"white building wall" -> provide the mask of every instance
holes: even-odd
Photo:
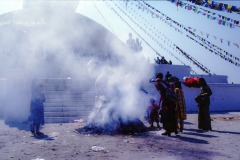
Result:
[[[4,115],[4,102],[6,91],[6,81],[7,83],[6,78],[0,78],[0,117],[1,119]]]
[[[240,98],[237,96],[240,95],[240,85],[230,84],[209,84],[209,86],[211,89],[213,94],[211,97],[210,111],[240,111]],[[183,85],[183,89],[185,97],[187,107],[187,111],[190,112],[198,111],[198,108],[196,103],[194,99],[200,92],[200,88],[191,88],[184,86]]]

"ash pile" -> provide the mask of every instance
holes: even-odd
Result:
[[[78,131],[83,134],[107,134],[111,135],[118,134],[137,134],[147,132],[147,128],[144,124],[139,118],[130,116],[126,116],[119,108],[117,109],[113,105],[111,108],[111,102],[107,101],[102,97],[101,96],[98,100],[99,104],[95,107],[94,111],[90,114],[89,119],[87,123],[84,127],[79,129]]]

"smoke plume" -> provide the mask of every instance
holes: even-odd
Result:
[[[89,116],[89,120],[88,124],[104,125],[117,120],[125,121],[143,118],[145,112],[147,95],[140,90],[152,75],[152,70],[145,58],[142,57],[140,53],[136,54],[127,49],[126,45],[119,40],[111,33],[102,26],[87,18],[74,12],[74,7],[68,5],[67,9],[63,7],[64,1],[34,1],[25,1],[23,9],[2,15],[0,19],[0,49],[0,77],[8,79],[2,83],[6,83],[6,90],[4,106],[5,110],[5,119],[20,121],[26,119],[29,112],[29,106],[31,95],[31,83],[34,78],[62,78],[83,79],[84,83],[93,82],[89,90],[94,90],[96,94],[95,102],[96,102],[93,112]]]

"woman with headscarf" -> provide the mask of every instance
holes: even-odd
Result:
[[[187,118],[186,113],[186,105],[184,95],[184,93],[182,89],[181,83],[177,77],[173,77],[174,87],[174,91],[177,97],[176,108],[176,121],[177,127],[181,133],[182,131],[183,133],[184,124],[184,120],[188,119]],[[178,125],[179,123],[179,127]]]
[[[171,136],[171,133],[174,132],[175,132],[176,135],[178,133],[176,129],[176,121],[175,112],[176,106],[175,102],[170,100],[167,95],[167,93],[170,88],[168,88],[168,87],[163,80],[163,74],[161,73],[157,73],[155,82],[155,86],[158,91],[160,94],[160,100],[159,104],[162,103],[162,106],[160,111],[161,119],[161,123],[163,123],[163,129],[167,130],[161,135],[166,135]]]
[[[211,90],[207,84],[204,78],[200,78],[199,81],[200,87],[201,85],[201,89],[200,93],[195,99],[198,104],[198,128],[204,130],[209,131],[207,130],[212,130],[211,123],[210,113],[209,109],[210,103],[210,96],[212,95],[212,91]]]

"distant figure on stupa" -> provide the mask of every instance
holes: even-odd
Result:
[[[129,33],[129,37],[127,41],[126,42],[126,43],[130,50],[131,50],[136,53],[142,51],[142,47],[141,44],[142,42],[138,40],[140,39],[136,38],[136,41],[134,38],[133,40],[132,33]]]

